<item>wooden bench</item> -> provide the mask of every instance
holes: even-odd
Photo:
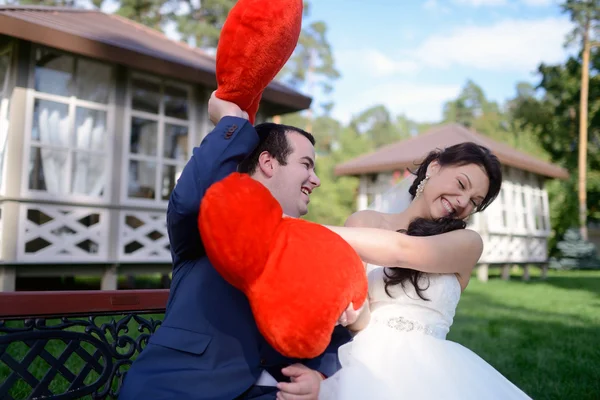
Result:
[[[0,400],[27,399],[116,399],[129,366],[146,345],[149,338],[161,324],[169,293],[169,289],[155,290],[39,292],[17,292],[0,294]]]

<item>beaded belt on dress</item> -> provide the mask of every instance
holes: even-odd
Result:
[[[417,321],[408,319],[403,317],[373,317],[372,323],[384,325],[400,332],[412,332],[410,331],[418,332],[438,338],[445,339],[446,333],[441,331],[441,330],[431,326],[425,325]]]

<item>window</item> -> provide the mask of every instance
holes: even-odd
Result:
[[[488,230],[493,233],[502,233],[507,231],[509,227],[509,220],[510,216],[509,211],[509,201],[512,191],[512,186],[510,182],[504,182],[502,186],[497,199],[488,207],[484,213],[487,215],[487,222]]]
[[[509,219],[508,208],[508,202],[507,200],[508,198],[506,190],[507,189],[501,188],[500,193],[501,215],[501,226],[504,228],[508,228]]]
[[[28,185],[29,190],[59,196],[84,196],[102,199],[107,197],[107,184],[110,173],[111,128],[109,128],[112,115],[111,100],[113,88],[113,69],[109,65],[63,53],[53,49],[38,47],[34,49],[33,93],[32,107]]]
[[[523,231],[525,227],[524,210],[522,201],[523,197],[523,188],[519,183],[515,182],[513,188],[513,197],[512,202],[513,207],[512,211],[514,222],[513,227],[515,231]]]
[[[533,199],[532,197],[533,205],[533,212],[535,221],[535,231],[545,231],[550,228],[546,224],[546,212],[544,204],[544,190],[536,189],[533,194]]]
[[[130,131],[127,155],[128,180],[127,187],[127,199],[143,199],[159,202],[167,201],[189,157],[188,143],[192,128],[190,112],[190,87],[137,74],[130,79],[129,102],[130,112],[129,127]]]
[[[521,191],[521,204],[520,202],[522,216],[521,216],[523,227],[526,231],[530,229],[529,217],[528,217],[530,210],[530,206],[527,201],[531,199],[531,193],[527,186],[522,186]]]
[[[8,114],[9,116],[10,92],[10,86],[9,82],[10,76],[10,68],[12,52],[12,42],[3,38],[0,41],[0,187],[3,187],[4,160],[4,156],[7,143],[9,123]]]

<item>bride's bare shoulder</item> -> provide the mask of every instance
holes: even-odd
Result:
[[[357,227],[376,228],[380,228],[385,225],[386,221],[386,214],[377,211],[371,210],[363,210],[354,213],[348,217],[345,223],[345,227]]]

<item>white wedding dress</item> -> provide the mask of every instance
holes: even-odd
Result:
[[[367,327],[355,336],[353,341],[340,347],[339,354],[342,369],[321,383],[319,400],[388,400],[395,399],[418,400],[438,400],[531,399],[527,395],[476,354],[459,344],[446,340],[461,294],[460,284],[454,274],[427,274],[419,287],[428,288],[421,293],[431,301],[421,300],[411,284],[391,286],[389,290],[393,298],[385,293],[383,268],[369,266],[369,297],[371,312],[371,319]]]

